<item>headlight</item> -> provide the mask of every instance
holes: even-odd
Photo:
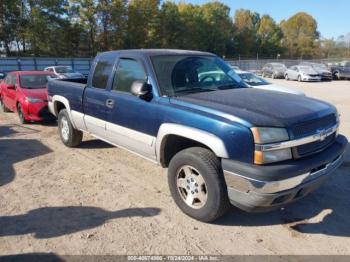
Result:
[[[44,100],[36,98],[27,97],[26,100],[27,102],[32,103],[37,103],[44,102]]]
[[[289,140],[289,136],[287,130],[283,128],[258,127],[257,127],[251,128],[254,139],[254,143],[257,145],[282,142]],[[254,155],[254,164],[264,164],[276,162],[291,159],[292,157],[291,148],[286,148],[288,149],[283,149],[267,151],[263,151],[255,150]]]
[[[289,140],[289,136],[285,128],[279,128],[259,127],[252,127],[251,130],[253,134],[255,143],[258,144],[263,144],[276,142],[280,142],[284,141]]]
[[[255,151],[254,158],[254,163],[257,164],[266,164],[291,159],[292,157],[291,149],[289,148],[285,149],[284,149],[269,151],[261,152],[263,151]]]

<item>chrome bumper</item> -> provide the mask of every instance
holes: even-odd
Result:
[[[276,181],[264,181],[252,179],[240,174],[236,174],[229,171],[224,171],[224,175],[226,183],[228,188],[233,188],[241,192],[247,193],[251,192],[261,194],[272,194],[292,189],[297,187],[303,184],[322,177],[332,172],[341,165],[343,158],[342,154],[333,161],[324,166],[321,166],[319,169],[313,170],[301,175],[287,179]]]

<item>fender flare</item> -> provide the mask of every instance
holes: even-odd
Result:
[[[208,132],[195,128],[177,124],[169,123],[165,123],[160,126],[156,140],[156,156],[159,163],[163,160],[161,159],[162,151],[167,136],[171,135],[175,135],[196,141],[200,143],[205,145],[213,151],[217,157],[224,158],[229,158],[224,142],[218,137]]]
[[[63,103],[66,109],[70,119],[73,126],[74,128],[75,126],[75,124],[72,115],[69,102],[68,99],[62,96],[58,95],[53,95],[51,104],[50,102],[49,104],[49,108],[52,113],[54,113],[55,116],[58,117],[57,106],[56,108],[56,103],[59,102]]]

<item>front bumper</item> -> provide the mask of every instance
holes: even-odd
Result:
[[[255,212],[268,211],[278,208],[303,197],[315,190],[320,186],[328,179],[335,169],[341,165],[343,161],[343,155],[347,145],[347,139],[343,136],[339,135],[333,145],[322,152],[309,157],[288,161],[278,164],[260,166],[224,159],[222,161],[222,167],[224,171],[224,175],[227,186],[229,199],[232,204],[246,211]]]
[[[41,103],[37,103],[27,104],[25,108],[24,109],[24,113],[23,111],[26,120],[29,121],[37,121],[54,120],[55,118],[56,117],[49,112],[49,111],[47,102],[43,102]]]
[[[310,81],[310,82],[314,81],[318,82],[316,81],[321,81],[321,77],[317,76],[318,77],[308,76],[302,76],[302,81]]]

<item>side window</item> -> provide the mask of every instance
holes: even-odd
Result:
[[[98,61],[93,74],[92,83],[92,87],[101,89],[105,89],[107,86],[108,81],[109,77],[112,72],[113,67],[115,59],[115,57],[114,56],[106,55],[107,56],[100,57]]]
[[[118,91],[126,92],[130,93],[131,86],[133,82],[137,80],[146,81],[147,77],[144,69],[141,63],[133,59],[121,58],[116,71],[113,82],[113,86],[112,89]]]

